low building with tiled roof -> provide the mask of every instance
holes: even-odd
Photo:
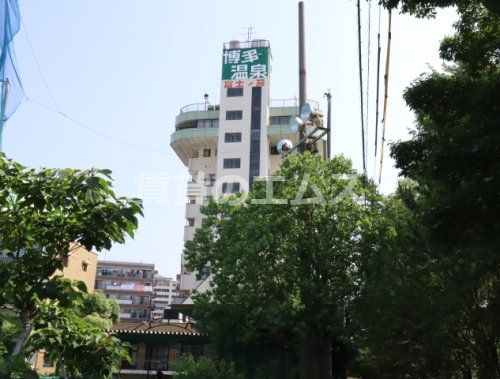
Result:
[[[130,343],[132,347],[130,353],[132,359],[130,363],[124,361],[119,372],[121,378],[147,378],[156,377],[160,371],[164,378],[168,378],[174,375],[172,368],[175,362],[184,354],[191,354],[196,358],[202,356],[211,359],[215,358],[214,350],[209,344],[208,336],[197,331],[194,324],[190,322],[182,322],[174,320],[159,322],[142,322],[128,323],[124,322],[116,324],[111,329],[122,341]]]

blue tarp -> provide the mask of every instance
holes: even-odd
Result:
[[[14,52],[13,41],[14,35],[20,30],[20,16],[18,2],[17,0],[0,0],[0,48],[1,52],[0,57],[0,79],[4,84],[8,79],[8,92],[7,101],[3,100],[4,91],[1,92],[2,97],[0,107],[5,103],[5,109],[3,109],[4,120],[8,119],[14,112],[24,96],[24,92],[19,75]]]

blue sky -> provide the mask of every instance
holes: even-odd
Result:
[[[73,167],[78,168],[96,167],[112,169],[117,194],[137,197],[139,177],[150,172],[170,177],[169,203],[148,202],[135,239],[101,254],[102,259],[153,262],[163,275],[175,276],[179,271],[184,223],[184,178],[186,170],[169,145],[175,117],[183,105],[203,101],[203,94],[208,93],[212,102],[217,102],[220,83],[222,44],[233,39],[245,40],[248,26],[254,28],[254,38],[270,39],[273,58],[271,93],[273,99],[298,97],[297,4],[296,0],[254,1],[148,0],[139,2],[127,0],[19,0],[23,27],[14,40],[18,63],[27,98],[8,122],[4,134],[4,153],[27,166]],[[347,0],[316,0],[304,2],[306,10],[308,97],[317,100],[326,109],[323,93],[329,87],[333,95],[333,152],[351,158],[357,168],[361,169],[361,139],[355,2]],[[440,12],[435,20],[419,20],[394,13],[386,140],[406,139],[415,119],[401,98],[404,88],[431,66],[440,70],[437,48],[443,36],[452,32],[451,26],[456,17],[454,11],[450,9]],[[373,3],[372,10],[368,173],[373,174],[373,135],[375,95],[376,36],[378,24],[378,7]],[[381,190],[387,194],[394,189],[398,174],[386,152]],[[367,50],[368,3],[363,1],[362,29],[364,72],[366,80]],[[382,66],[385,59],[387,13],[382,13]],[[56,108],[77,122],[112,137],[111,139],[95,133],[55,112]],[[28,43],[28,35],[52,97],[48,92]]]

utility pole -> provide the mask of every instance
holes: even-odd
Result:
[[[0,152],[2,152],[3,132],[6,120],[5,113],[7,101],[9,85],[9,81],[7,77],[5,80],[1,81],[1,94],[0,115]]]
[[[329,160],[331,159],[331,107],[331,92],[329,88],[325,93],[324,95],[327,99],[327,105],[328,103],[327,110],[327,134],[326,159]]]
[[[300,111],[307,100],[306,77],[306,65],[305,42],[305,33],[304,10],[304,2],[300,0],[298,4],[299,30],[299,109]],[[300,128],[299,139],[300,140],[304,139],[305,133],[304,128]],[[297,148],[299,148],[299,152],[304,152],[306,148],[305,144],[303,144]]]

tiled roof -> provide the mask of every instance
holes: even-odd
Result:
[[[121,322],[112,326],[111,331],[121,334],[153,334],[176,335],[203,336],[204,335],[195,330],[192,323],[181,323],[173,322],[175,323],[161,322],[139,322],[131,323]]]

